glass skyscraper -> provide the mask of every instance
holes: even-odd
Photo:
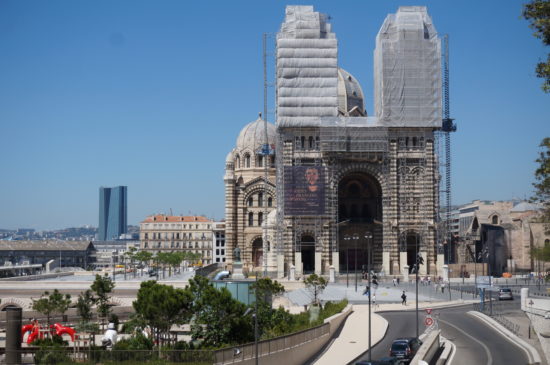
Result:
[[[127,186],[118,186],[112,188],[104,187],[100,187],[99,192],[99,217],[98,240],[103,241],[118,239],[121,234],[127,233]]]

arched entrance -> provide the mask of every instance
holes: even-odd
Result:
[[[368,173],[360,172],[353,172],[344,176],[340,181],[338,187],[338,220],[339,256],[340,260],[339,265],[340,272],[351,272],[360,271],[367,266],[369,244],[372,245],[372,259],[373,269],[378,270],[381,265],[381,253],[375,249],[381,246],[381,242],[377,242],[374,237],[382,237],[382,188],[376,179]]]
[[[261,267],[263,264],[263,241],[261,237],[259,237],[254,240],[252,244],[252,257],[253,265],[256,267]]]
[[[413,231],[407,231],[403,239],[405,240],[403,248],[406,250],[407,254],[407,263],[406,263],[409,267],[409,272],[412,273],[416,259],[417,254],[420,250],[421,241],[419,234]]]
[[[313,236],[307,235],[302,235],[300,245],[302,258],[303,272],[305,274],[310,274],[314,272],[315,266],[315,240]]]

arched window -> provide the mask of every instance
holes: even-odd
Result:
[[[247,154],[245,156],[245,166],[246,168],[250,168],[250,156],[251,155]]]
[[[498,217],[499,216],[495,215],[492,217],[492,224],[496,225],[500,224],[498,222]]]
[[[300,140],[301,144],[301,149],[304,149],[305,147],[305,137],[303,136],[302,135]]]
[[[268,207],[272,207],[272,197],[268,197],[268,202],[267,200],[268,206]]]
[[[236,167],[238,168],[242,167],[241,166],[240,156],[238,154],[236,157]]]
[[[313,149],[313,140],[314,142],[313,136],[309,136],[308,141],[309,147],[308,145],[309,149]]]
[[[263,205],[263,194],[261,191],[258,195],[258,206],[262,207]]]
[[[258,155],[258,167],[263,167],[263,155]]]
[[[417,147],[418,146],[418,142],[417,137],[413,137],[412,140],[413,147]]]
[[[250,197],[249,196],[248,201],[247,203],[249,207],[253,206],[253,199],[254,198]]]
[[[249,226],[253,226],[253,213],[251,212],[249,212],[248,217],[248,224]]]
[[[262,226],[263,222],[263,213],[261,212],[259,213],[258,214],[258,225],[261,226]]]

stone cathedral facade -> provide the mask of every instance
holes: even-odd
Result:
[[[225,177],[226,199],[226,239],[229,247],[239,247],[243,253],[243,261],[249,270],[261,270],[277,277],[287,276],[292,267],[298,275],[310,273],[326,274],[332,267],[338,273],[363,270],[370,265],[375,270],[390,275],[406,274],[419,254],[426,264],[420,267],[420,274],[442,274],[443,257],[437,231],[438,226],[439,182],[436,134],[441,128],[442,117],[440,40],[425,7],[402,7],[395,13],[387,16],[377,36],[374,57],[374,112],[371,117],[365,109],[363,89],[353,75],[339,67],[337,38],[327,17],[308,6],[288,6],[276,42],[276,100],[277,116],[275,125],[258,120],[246,126],[239,136],[236,148],[227,156]],[[276,151],[269,155],[258,153],[267,143]]]

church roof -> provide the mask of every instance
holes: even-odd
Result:
[[[263,144],[265,144],[265,133],[264,120],[259,117],[258,119],[246,125],[241,131],[237,139],[236,145],[238,150],[243,151],[241,150],[249,149],[255,152],[260,150]],[[274,146],[275,145],[276,129],[274,124],[267,122],[267,131],[268,141],[267,143]]]
[[[513,212],[536,211],[537,211],[541,209],[539,205],[525,201],[522,201],[514,206],[511,210]]]

